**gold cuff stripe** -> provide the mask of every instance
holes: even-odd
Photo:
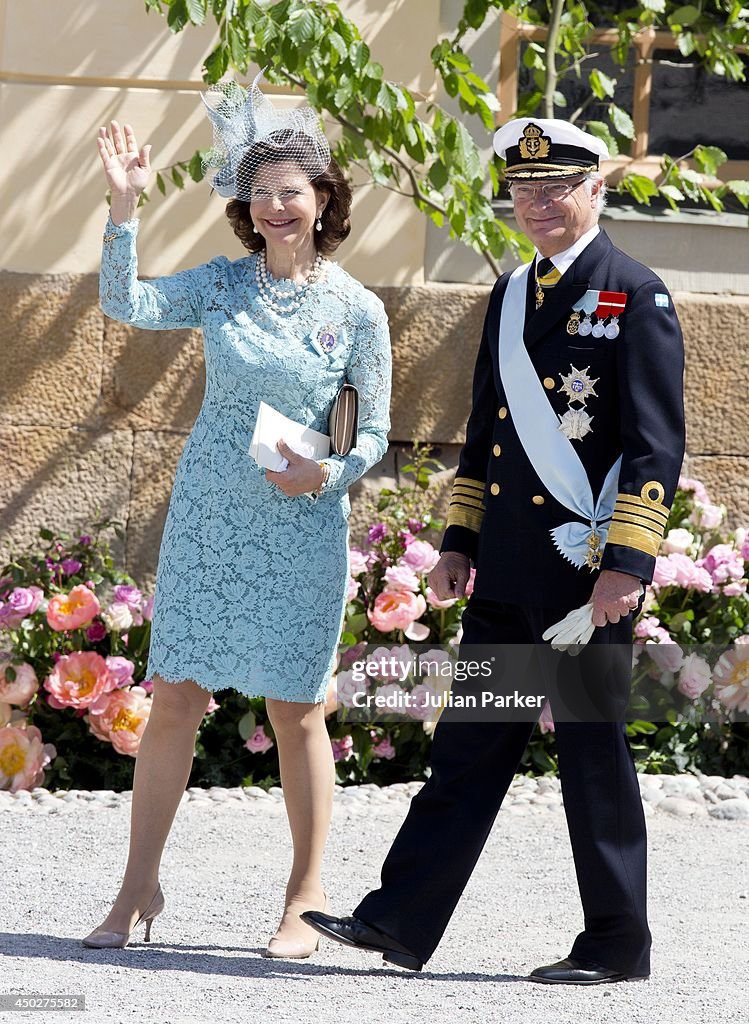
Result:
[[[480,490],[483,493],[486,484],[484,480],[475,480],[471,478],[457,477],[457,475],[454,481],[454,486],[461,486]]]
[[[615,507],[613,515],[614,520],[618,519],[622,519],[626,521],[638,521],[655,529],[663,531],[667,520],[653,516],[631,507]]]
[[[660,547],[661,537],[649,530],[636,525],[614,521],[610,527],[607,538],[607,544],[616,544],[633,548],[652,556],[656,556]]]
[[[457,499],[453,497],[450,502],[450,509],[454,506],[475,509],[483,513],[485,510],[485,504],[477,499],[463,498]]]
[[[661,509],[655,507],[645,506],[634,501],[627,501],[620,499],[616,501],[615,512],[619,511],[646,516],[656,521],[665,523],[668,518],[668,512],[665,508]]]
[[[661,538],[663,537],[664,531],[663,525],[646,520],[638,516],[625,514],[618,514],[615,512],[613,518],[613,522],[627,523],[638,526],[651,532]]]
[[[448,512],[446,527],[455,525],[465,527],[477,533],[480,532],[483,519],[483,512],[476,511],[463,508],[456,508],[451,506]]]
[[[484,492],[484,486],[480,487],[470,487],[460,484],[453,485],[453,493],[465,493],[474,496],[481,496]]]

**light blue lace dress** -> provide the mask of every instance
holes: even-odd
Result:
[[[307,702],[322,701],[333,667],[344,612],[348,575],[348,487],[385,454],[389,424],[391,361],[387,319],[381,301],[333,262],[295,313],[280,314],[267,307],[255,286],[255,255],[233,261],[221,256],[197,268],[149,281],[138,281],[136,250],[137,219],[115,227],[110,219],[105,230],[100,283],[101,308],[112,318],[147,330],[202,327],[207,381],[202,407],[184,448],[176,474],[159,555],[148,672],[173,682],[191,678],[210,691],[230,687],[244,694]],[[317,502],[307,496],[289,497],[269,481],[248,452],[261,399],[292,419],[326,432],[329,410],[346,376],[361,392],[358,446],[346,457],[331,456],[329,479]],[[328,353],[318,339],[329,331],[336,344]]]

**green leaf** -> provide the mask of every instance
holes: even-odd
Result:
[[[684,33],[679,35],[677,41],[678,49],[682,56],[690,56],[695,51],[697,43],[693,33]]]
[[[438,160],[432,166],[429,171],[428,177],[430,182],[436,189],[441,190],[447,184],[449,177],[447,169],[442,161]]]
[[[629,114],[620,107],[611,102],[608,109],[609,116],[616,132],[628,139],[634,139],[635,133],[634,124]]]
[[[334,31],[329,33],[327,37],[327,40],[330,45],[331,49],[341,60],[345,60],[348,56],[348,47],[343,37]]]
[[[207,12],[207,0],[186,0],[186,7],[189,19],[194,25],[202,25],[205,20]]]
[[[229,50],[223,43],[219,43],[216,47],[206,58],[204,64],[204,71],[203,78],[208,84],[212,84],[220,80],[227,70],[229,62]]]
[[[589,132],[603,141],[607,146],[611,157],[616,157],[619,153],[619,148],[615,137],[611,131],[609,126],[605,122],[592,120],[587,122],[586,127]]]
[[[5,679],[9,682],[14,682],[17,676],[16,669],[10,665],[6,665],[4,672]]]
[[[187,171],[193,181],[198,182],[202,181],[205,175],[203,167],[203,161],[204,151],[198,150],[191,158],[187,165]]]
[[[167,16],[167,23],[170,30],[174,33],[181,31],[188,23],[190,19],[189,17],[186,0],[171,0],[171,4]]]
[[[237,725],[238,731],[241,738],[246,741],[251,737],[255,730],[256,726],[256,718],[253,712],[250,710],[241,717]]]
[[[473,109],[477,103],[477,99],[474,93],[471,89],[469,85],[463,77],[458,77],[458,89],[460,97],[469,109]]]
[[[183,189],[184,187],[184,178],[176,168],[171,169],[171,177],[173,182],[178,188]]]
[[[229,47],[232,63],[238,70],[242,71],[246,70],[249,60],[247,44],[241,33],[237,30],[233,24],[230,24],[228,29]]]
[[[731,180],[726,182],[726,186],[736,197],[745,208],[749,206],[749,181],[741,180]]]
[[[695,147],[693,156],[701,172],[710,176],[715,175],[718,167],[727,161],[727,154],[720,147],[699,145]]]
[[[364,41],[359,39],[352,44],[349,49],[349,58],[354,69],[360,72],[364,70],[368,63],[370,58],[370,49]]]
[[[589,84],[593,92],[598,99],[602,100],[607,97],[613,98],[616,85],[616,79],[609,77],[598,69],[594,69],[590,72],[589,79]]]
[[[621,185],[632,194],[636,201],[645,205],[649,205],[650,198],[658,193],[658,187],[652,179],[646,176],[630,173],[623,178]]]
[[[667,198],[672,200],[676,203],[684,201],[685,197],[683,193],[676,187],[671,185],[662,185],[659,189],[660,193]]]
[[[162,195],[166,195],[166,189],[163,177],[160,173],[156,173],[156,184],[159,191]]]
[[[39,536],[43,539],[48,541],[52,541],[55,536],[53,532],[46,528],[39,528]]]
[[[317,20],[313,11],[308,8],[295,11],[290,15],[286,24],[285,30],[289,38],[298,45],[314,39]]]
[[[700,18],[700,9],[691,5],[687,5],[677,9],[670,14],[667,19],[669,25],[672,29],[676,27],[682,27],[691,25]]]

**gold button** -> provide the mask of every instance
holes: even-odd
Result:
[[[508,411],[506,407],[502,406],[498,411],[498,415],[499,419],[503,419],[507,417]]]
[[[491,489],[491,494],[495,496],[499,494],[500,492],[500,487],[497,483],[493,483],[491,486],[490,491]]]
[[[532,498],[533,503],[537,505],[542,505],[545,501],[544,497],[540,495],[534,495]]]
[[[554,379],[550,377],[546,377],[543,382],[545,389],[551,390],[555,387],[555,383]]]
[[[496,457],[500,456],[501,452],[501,447],[498,443],[493,446],[493,455]]]

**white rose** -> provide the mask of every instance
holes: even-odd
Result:
[[[688,529],[678,528],[669,531],[662,544],[662,552],[665,554],[675,553],[684,554],[689,554],[694,542],[694,536]]]
[[[122,602],[115,602],[107,607],[105,611],[101,613],[101,617],[108,629],[115,632],[124,632],[133,626],[133,618],[131,610],[129,606]]]

